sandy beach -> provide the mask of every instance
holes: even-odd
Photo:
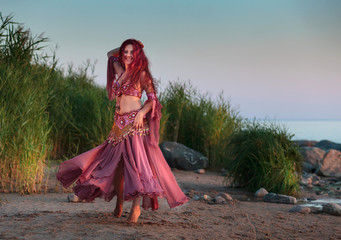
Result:
[[[68,202],[67,197],[70,192],[65,192],[55,180],[53,170],[49,178],[48,193],[36,194],[21,196],[17,193],[1,194],[0,223],[0,239],[153,239],[316,239],[341,239],[340,217],[330,215],[322,213],[316,214],[302,214],[288,212],[294,205],[269,203],[253,200],[253,193],[240,189],[223,187],[223,177],[214,172],[207,172],[203,174],[173,169],[173,173],[182,189],[190,196],[207,194],[213,197],[220,192],[225,192],[231,195],[235,200],[223,205],[210,203],[206,201],[192,199],[184,205],[170,210],[165,199],[160,199],[160,207],[157,211],[143,210],[137,224],[126,224],[131,202],[125,202],[124,211],[121,218],[114,218],[113,213],[116,197],[110,203],[98,198],[92,203],[77,202],[77,203]],[[307,190],[302,192],[302,197],[313,197],[322,198]]]

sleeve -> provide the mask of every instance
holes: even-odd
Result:
[[[111,56],[108,58],[107,67],[107,83],[106,87],[108,94],[109,99],[110,101],[114,99],[113,92],[113,88],[112,88],[116,73],[113,65],[114,62],[118,61],[118,58],[113,56]]]
[[[147,99],[144,104],[144,105],[148,103],[148,102],[152,102],[152,109],[147,114],[147,118],[149,122],[149,126],[150,132],[149,136],[150,138],[150,143],[155,146],[158,146],[159,142],[159,136],[160,120],[162,116],[161,112],[162,106],[159,101],[157,97],[153,81],[151,77],[146,77],[146,74],[143,74],[143,77],[141,82],[142,84],[142,88],[146,91]]]

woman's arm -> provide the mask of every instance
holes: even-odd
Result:
[[[112,50],[107,53],[108,58],[111,56],[116,56],[116,58],[119,54],[119,49],[121,48],[117,47],[119,48],[116,48]]]
[[[142,90],[143,89],[146,91],[148,99],[145,103],[143,107],[138,113],[136,116],[133,126],[136,128],[140,128],[143,127],[143,119],[146,114],[153,108],[153,100],[157,99],[156,98],[156,95],[154,87],[150,78],[147,81],[143,78],[146,78],[146,73],[144,72],[142,72],[140,80],[140,82],[144,84],[144,86],[142,86]]]

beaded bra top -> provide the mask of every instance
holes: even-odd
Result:
[[[130,87],[130,86],[129,82],[123,83],[125,84],[120,85],[118,81],[123,74],[123,72],[118,78],[118,79],[114,81],[113,86],[113,91],[114,95],[118,96],[118,97],[122,95],[127,95],[139,97],[141,100],[142,93],[133,86]]]

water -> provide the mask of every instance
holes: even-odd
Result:
[[[275,122],[285,126],[289,133],[295,134],[292,140],[314,140],[318,141],[325,140],[329,140],[337,143],[341,143],[341,120],[334,120],[336,121],[330,120],[279,120]]]
[[[341,199],[317,199],[319,200],[315,200],[305,204],[302,204],[302,206],[309,207],[313,207],[319,210],[322,210],[324,204],[331,203],[335,203],[341,206]]]

